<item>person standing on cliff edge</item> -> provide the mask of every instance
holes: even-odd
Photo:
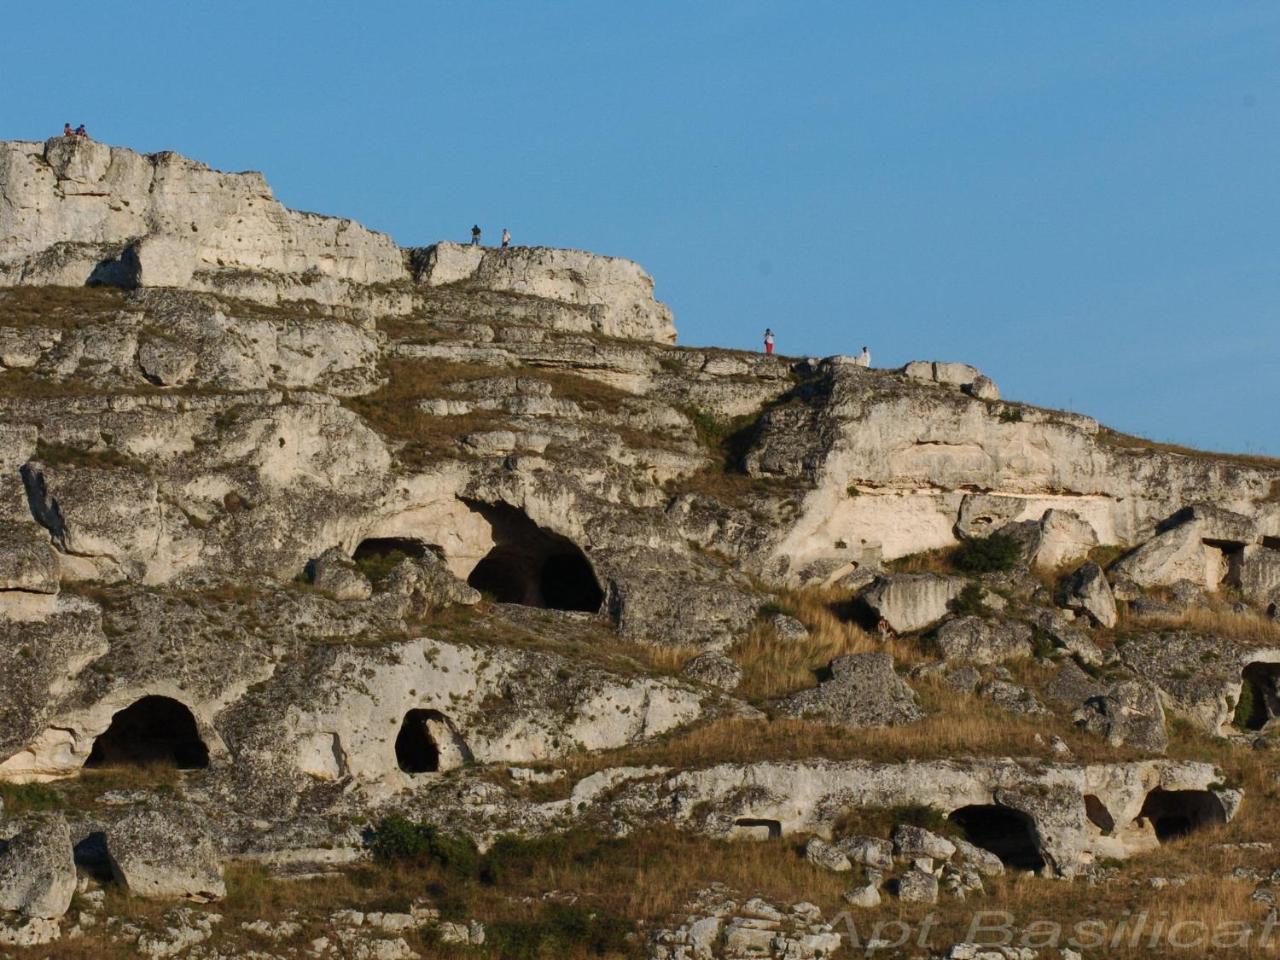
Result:
[[[772,355],[774,351],[775,339],[773,332],[770,328],[766,328],[764,335],[764,352],[768,355]]]
[[[871,364],[871,356],[868,347],[864,345],[860,354],[855,359],[855,363],[857,366],[869,368]]]
[[[70,137],[74,135],[74,132],[69,122],[64,123],[63,137]]]
[[[511,235],[509,229],[504,227],[501,236],[501,247],[504,249],[509,248],[511,239]]]
[[[471,229],[471,245],[476,246],[480,246],[481,234],[481,229],[478,225],[474,225]]]

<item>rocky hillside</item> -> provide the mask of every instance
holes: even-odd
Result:
[[[0,148],[0,953],[77,957],[844,957],[882,923],[883,955],[975,957],[964,941],[974,911],[1008,910],[1016,943],[1038,919],[1065,925],[1157,908],[1174,919],[1275,920],[1271,877],[1280,864],[1272,719],[1280,710],[1280,462],[1175,449],[1118,434],[1085,417],[1005,400],[991,379],[964,363],[919,361],[895,371],[862,369],[849,358],[789,358],[676,346],[671,314],[635,263],[578,251],[439,245],[407,250],[353,222],[284,209],[258,173],[223,174],[171,153],[147,156],[74,137]],[[1003,956],[1149,956],[1064,935]],[[884,923],[933,919],[907,949]]]

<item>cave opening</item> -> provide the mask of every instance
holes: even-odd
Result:
[[[1247,664],[1242,671],[1242,687],[1235,715],[1236,725],[1243,729],[1256,731],[1264,728],[1270,720],[1280,714],[1280,663],[1266,662],[1255,662]]]
[[[171,765],[179,769],[203,769],[209,766],[208,748],[201,738],[192,711],[181,702],[164,696],[151,695],[142,698],[115,714],[107,730],[96,738],[85,767],[92,767]]]
[[[444,715],[438,711],[423,709],[410,709],[405,715],[395,742],[395,750],[398,764],[401,770],[408,773],[436,772],[440,770],[441,749],[432,727],[445,722]]]
[[[976,846],[993,853],[1009,868],[1037,872],[1046,866],[1037,842],[1037,833],[1033,819],[1028,814],[1000,805],[968,805],[953,811],[947,818],[962,830],[966,840]]]
[[[1115,822],[1110,812],[1102,801],[1095,795],[1090,794],[1084,796],[1085,811],[1087,819],[1105,835],[1111,835],[1115,828]]]
[[[1161,843],[1180,838],[1202,828],[1227,822],[1222,802],[1209,790],[1181,790],[1169,791],[1157,787],[1147,795],[1138,817],[1150,823]]]
[[[567,611],[598,613],[605,597],[591,564],[581,549],[569,539],[538,526],[522,511],[506,505],[473,505],[491,524],[495,545],[476,565],[467,578],[471,586],[494,597],[499,602]]]

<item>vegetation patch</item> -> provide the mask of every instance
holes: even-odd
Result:
[[[969,574],[978,574],[1011,570],[1020,558],[1020,546],[1014,538],[1005,534],[995,533],[987,537],[979,539],[966,540],[955,549],[950,559],[956,569]]]

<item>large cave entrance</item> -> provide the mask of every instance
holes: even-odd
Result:
[[[471,755],[460,735],[446,716],[438,710],[414,708],[406,712],[395,742],[395,752],[399,768],[406,773],[424,773],[439,772],[455,768],[470,760]]]
[[[1003,806],[991,804],[966,806],[953,811],[947,818],[960,827],[969,842],[996,855],[1008,868],[1030,871],[1039,871],[1046,865],[1037,845],[1037,835],[1033,819],[1027,814]]]
[[[1160,787],[1149,793],[1138,816],[1150,823],[1161,843],[1180,838],[1204,827],[1226,823],[1226,816],[1221,802],[1215,794],[1206,790],[1166,791]]]
[[[1274,718],[1280,714],[1280,663],[1254,662],[1246,665],[1242,672],[1242,687],[1235,714],[1236,725],[1245,730],[1261,730]]]
[[[209,756],[207,747],[201,738],[193,714],[183,703],[167,697],[151,695],[142,698],[114,715],[109,728],[95,740],[86,767],[171,765],[180,769],[208,768]]]
[[[477,564],[468,577],[471,586],[494,597],[499,602],[569,611],[598,612],[603,602],[604,595],[590,563],[581,549],[567,538],[538,526],[522,511],[506,505],[472,505],[491,523],[495,545]]]

